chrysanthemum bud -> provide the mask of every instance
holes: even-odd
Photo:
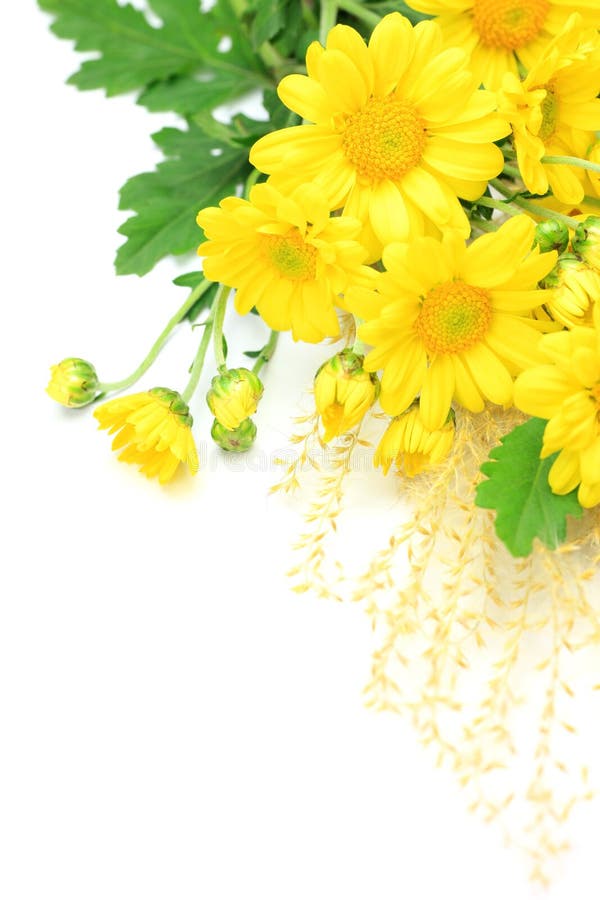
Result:
[[[541,252],[548,252],[555,249],[559,254],[565,251],[569,242],[569,231],[567,227],[563,222],[553,219],[549,219],[538,224],[535,230],[534,245],[539,247]]]
[[[581,259],[593,268],[600,271],[600,216],[596,216],[592,215],[587,217],[576,229],[572,241],[572,249]]]
[[[221,425],[229,431],[234,431],[245,420],[255,412],[264,390],[263,384],[257,375],[245,368],[239,368],[224,371],[213,378],[206,398],[210,410]]]
[[[573,254],[563,254],[558,260],[551,272],[540,282],[540,286],[550,291],[549,298],[544,305],[554,320],[568,328],[591,322],[591,312],[594,302],[600,298],[600,274]]]
[[[449,453],[454,439],[455,429],[455,414],[451,409],[442,428],[432,431],[426,428],[421,419],[418,403],[414,403],[408,410],[391,421],[375,452],[374,459],[375,466],[381,466],[386,475],[393,462],[409,476],[413,476],[442,461]]]
[[[46,390],[51,398],[67,407],[81,407],[93,401],[98,393],[99,381],[94,367],[88,362],[79,358],[66,358],[56,365],[51,365],[51,378]]]
[[[231,452],[243,452],[250,449],[256,437],[257,429],[252,419],[246,418],[238,427],[232,430],[227,430],[216,418],[211,429],[211,435],[214,441],[224,450]]]
[[[375,402],[379,393],[379,381],[375,373],[366,372],[363,368],[364,357],[349,349],[345,349],[334,356],[320,367],[316,374],[314,386],[316,407],[321,417],[324,428],[323,440],[327,442],[352,428],[360,422],[368,410]]]

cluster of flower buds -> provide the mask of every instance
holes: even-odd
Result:
[[[249,449],[254,442],[257,431],[256,427],[250,416],[255,413],[264,390],[262,382],[255,373],[245,368],[222,370],[212,380],[206,399],[209,407],[215,418],[211,431],[212,438],[221,448],[230,452],[242,452]]]
[[[569,328],[584,324],[591,324],[593,307],[600,295],[600,216],[588,216],[575,230],[571,238],[567,225],[560,221],[550,219],[537,225],[535,242],[542,252],[554,249],[560,254],[554,269],[540,282],[540,287],[549,291],[548,299],[544,305],[551,318],[564,327]]]

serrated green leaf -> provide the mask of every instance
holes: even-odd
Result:
[[[245,70],[242,77],[238,72],[227,72],[204,69],[192,74],[179,76],[151,85],[140,96],[137,102],[152,112],[172,111],[184,116],[192,116],[197,113],[210,112],[220,105],[227,103],[239,97],[253,88],[258,88],[264,84],[264,78],[259,74]]]
[[[198,211],[205,206],[216,205],[225,196],[235,194],[238,187],[246,178],[250,170],[245,149],[208,134],[193,122],[187,131],[167,127],[152,137],[167,158],[154,172],[140,174],[129,180],[121,190],[119,208],[133,210],[137,213],[125,222],[118,231],[129,239],[118,250],[116,264],[117,274],[146,274],[163,256],[188,252],[199,244],[202,234],[195,221]]]
[[[477,506],[496,510],[496,532],[514,557],[526,556],[531,553],[534,538],[538,537],[547,547],[554,549],[566,539],[566,515],[581,517],[582,511],[575,491],[565,495],[555,495],[548,484],[548,474],[557,454],[540,460],[546,421],[533,417],[501,439],[501,445],[490,452],[490,460],[481,466],[481,471],[488,478],[477,486],[475,502]]]
[[[239,79],[238,95],[246,91],[245,76],[247,71],[264,72],[264,67],[254,53],[250,42],[239,22],[229,0],[220,0],[210,12],[201,12],[198,0],[148,0],[151,11],[161,19],[160,27],[153,27],[145,15],[128,4],[120,5],[114,0],[38,0],[41,9],[55,16],[52,31],[60,37],[74,40],[77,51],[98,51],[99,58],[86,61],[68,81],[82,90],[104,88],[108,96],[147,86],[170,77],[200,70],[221,71]],[[231,46],[224,51],[222,38],[228,38]]]
[[[289,4],[287,0],[262,0],[257,6],[257,11],[251,27],[251,38],[254,49],[258,50],[263,43],[272,39],[283,27],[286,21],[286,11]]]

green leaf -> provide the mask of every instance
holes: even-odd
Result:
[[[250,170],[245,149],[225,140],[225,133],[218,138],[206,133],[199,125],[192,123],[187,131],[167,127],[152,137],[168,158],[153,172],[140,174],[129,180],[121,190],[119,208],[134,210],[136,214],[125,222],[118,231],[129,239],[119,248],[115,264],[118,274],[146,274],[163,256],[188,252],[199,244],[203,234],[196,224],[196,215],[201,208],[217,204],[225,196],[235,194],[240,184],[244,182]]]
[[[534,417],[501,439],[501,445],[490,452],[490,460],[481,466],[481,471],[489,479],[478,484],[475,502],[477,506],[496,510],[496,532],[513,556],[526,556],[531,553],[534,538],[538,537],[547,547],[554,549],[566,539],[566,515],[581,517],[582,511],[575,491],[565,495],[553,494],[548,482],[548,474],[557,454],[540,460],[546,421]]]
[[[262,0],[257,5],[257,11],[251,27],[251,38],[254,49],[258,50],[263,43],[270,40],[279,33],[285,24],[286,20],[286,12],[289,4],[287,0]]]
[[[138,103],[152,112],[172,111],[184,116],[191,116],[197,113],[210,112],[218,106],[231,101],[253,88],[257,88],[264,84],[264,78],[258,74],[244,69],[243,73],[216,71],[209,69],[200,70],[192,74],[179,76],[151,85],[138,97]]]
[[[202,271],[195,271],[183,274],[173,279],[173,285],[186,287],[193,289],[199,285],[204,280],[204,275]]]
[[[261,355],[262,351],[262,349],[258,349],[260,350],[243,351],[244,355],[252,359],[256,359],[257,358]]]
[[[173,76],[200,70],[228,73],[230,90],[235,78],[239,79],[235,96],[247,91],[246,71],[265,72],[233,10],[230,0],[221,0],[207,13],[201,13],[198,0],[149,0],[149,8],[162,22],[157,28],[151,25],[146,16],[128,4],[121,5],[115,0],[38,0],[41,9],[55,16],[52,29],[57,36],[74,40],[76,49],[83,52],[94,51],[99,54],[97,59],[87,60],[68,81],[82,90],[104,88],[108,96],[144,87]],[[221,41],[226,37],[231,46],[225,50]]]

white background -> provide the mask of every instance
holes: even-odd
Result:
[[[0,613],[0,896],[5,900],[189,900],[357,900],[443,897],[492,900],[537,897],[518,852],[504,848],[499,833],[469,816],[452,776],[438,771],[405,722],[364,709],[361,692],[368,678],[373,639],[363,610],[293,593],[285,573],[292,560],[291,544],[301,529],[302,501],[267,496],[277,473],[264,459],[287,444],[293,415],[316,366],[331,349],[283,346],[266,375],[267,392],[259,414],[260,439],[247,464],[232,464],[205,442],[210,420],[200,391],[192,404],[204,466],[199,476],[165,491],[118,462],[88,411],[62,410],[44,395],[49,364],[71,354],[91,359],[104,379],[117,379],[133,367],[186,293],[170,284],[178,266],[166,262],[145,278],[114,276],[112,261],[125,214],[117,210],[117,190],[130,175],[152,168],[158,159],[148,135],[170,120],[148,114],[129,97],[106,100],[100,92],[81,94],[63,83],[77,65],[77,54],[47,31],[47,17],[22,0],[5,11],[2,30],[3,202],[2,454],[3,586]],[[573,820],[574,850],[562,863],[550,898],[597,898],[598,806],[590,806]],[[183,386],[197,336],[185,327],[141,385]],[[389,483],[371,475],[363,506],[352,513],[371,535],[377,522],[392,525],[399,511]],[[262,324],[230,317],[236,350],[261,345]]]

